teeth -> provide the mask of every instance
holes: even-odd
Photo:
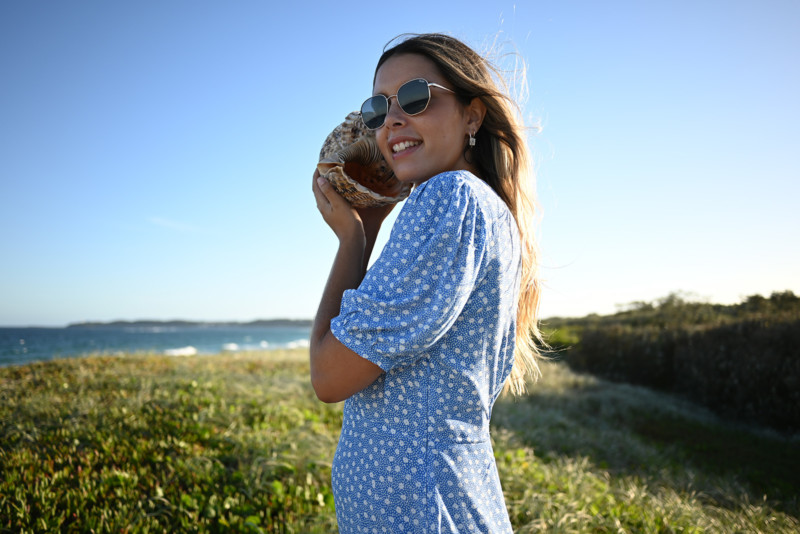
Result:
[[[396,153],[406,149],[420,144],[420,141],[406,141],[399,143],[392,146],[393,153]]]

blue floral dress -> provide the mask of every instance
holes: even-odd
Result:
[[[371,385],[345,401],[343,425],[331,472],[339,532],[499,533],[511,531],[489,435],[490,412],[512,367],[520,275],[520,248],[517,226],[507,207],[486,183],[464,170],[439,174],[418,186],[408,198],[393,227],[390,239],[358,288],[344,292],[339,316],[332,321],[331,331],[343,344],[386,371]]]

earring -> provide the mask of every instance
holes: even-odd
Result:
[[[469,145],[470,147],[474,147],[476,143],[476,140],[472,131],[469,134]]]

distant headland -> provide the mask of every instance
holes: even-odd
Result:
[[[104,328],[109,327],[113,328],[126,327],[311,327],[313,322],[311,319],[269,319],[267,320],[257,320],[246,322],[204,321],[169,320],[168,321],[154,320],[121,321],[103,322],[81,322],[68,324],[66,328]]]

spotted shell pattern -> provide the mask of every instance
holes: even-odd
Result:
[[[353,207],[372,207],[396,203],[406,198],[411,190],[411,185],[400,182],[391,170],[380,152],[373,132],[366,128],[359,112],[352,112],[331,133],[326,139],[322,147],[317,168],[322,176],[328,180],[340,194],[346,198]]]

